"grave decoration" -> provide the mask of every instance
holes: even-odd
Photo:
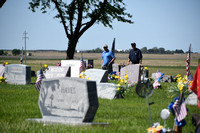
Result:
[[[182,129],[186,124],[185,118],[187,115],[188,110],[185,103],[185,99],[191,92],[188,91],[188,87],[192,82],[191,80],[189,84],[187,84],[187,76],[181,77],[182,76],[178,74],[177,77],[176,82],[177,80],[177,84],[172,84],[168,89],[169,94],[168,95],[174,100],[169,104],[168,108],[173,115],[175,116],[175,120],[176,124],[174,126],[174,130],[177,132],[181,132]]]
[[[128,74],[127,70],[123,78],[115,72],[111,72],[108,77],[109,81],[114,83],[117,84],[116,93],[115,98],[124,98],[126,93],[128,92],[130,87],[133,87],[134,83],[129,81],[128,79],[128,75],[127,72]]]

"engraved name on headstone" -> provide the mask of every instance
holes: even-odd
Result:
[[[84,79],[77,78],[63,77],[65,78],[51,79],[43,79],[39,97],[39,104],[40,110],[42,114],[43,119],[41,121],[45,122],[58,123],[88,122],[92,122],[98,108],[98,100],[96,87],[96,83],[95,81],[91,81]]]
[[[6,65],[5,68],[5,75],[4,75],[6,79],[6,82],[10,84],[27,84],[31,82],[31,67],[26,65],[18,64],[9,64],[11,65]]]
[[[68,66],[64,67],[58,66],[48,66],[48,68],[44,74],[46,79],[53,78],[68,77],[70,77],[70,67]]]

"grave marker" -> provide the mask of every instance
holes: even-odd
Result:
[[[138,83],[141,79],[141,65],[139,64],[133,64],[126,66],[122,68],[121,67],[120,75],[121,73],[121,77],[123,80],[126,73],[128,76],[128,81],[135,82],[133,83]]]
[[[97,82],[97,83],[104,82],[108,82],[108,71],[107,70],[97,69],[88,69],[84,72],[86,76],[86,80],[88,78],[90,78],[90,80],[93,80]]]
[[[44,74],[46,79],[55,78],[66,77],[70,77],[70,67],[68,66],[64,67],[58,66],[48,66],[48,70],[46,70],[46,72]]]
[[[71,77],[79,77],[80,69],[80,65],[81,61],[79,60],[61,60],[61,66],[63,67],[68,66],[69,67],[70,65],[71,69],[71,74],[70,72]]]
[[[38,103],[39,103],[40,110],[42,114],[43,119],[35,119],[35,121],[47,123],[59,123],[68,124],[73,123],[92,122],[98,108],[98,100],[96,86],[96,82],[87,80],[85,79],[75,78],[63,77],[65,78],[51,79],[44,79],[42,82]]]
[[[5,70],[5,65],[4,67],[1,63],[0,65],[0,76],[1,78],[4,74]]]
[[[26,65],[18,64],[12,64],[10,65],[6,65],[5,68],[5,75],[4,75],[6,79],[6,82],[10,84],[27,84],[31,82],[31,67]]]

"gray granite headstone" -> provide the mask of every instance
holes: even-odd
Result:
[[[97,93],[99,98],[108,99],[114,99],[115,95],[116,95],[117,85],[112,83],[98,83],[97,86]]]
[[[107,70],[97,69],[88,69],[83,73],[86,75],[86,79],[89,78],[91,79],[89,80],[93,80],[97,82],[97,83],[104,82],[108,82],[108,74]]]
[[[1,63],[0,65],[0,76],[1,78],[4,74],[5,70],[5,65],[4,67]]]
[[[48,68],[45,72],[44,74],[46,79],[55,78],[66,77],[70,77],[70,67],[68,66],[64,67],[58,66],[48,66]]]
[[[122,68],[121,67],[120,75],[121,73],[121,77],[123,80],[126,73],[128,76],[128,81],[135,82],[133,83],[138,83],[141,79],[141,65],[139,64],[133,64],[126,66]]]
[[[52,123],[64,123],[62,124],[73,123],[92,122],[98,108],[98,100],[96,86],[96,82],[94,81],[90,81],[85,79],[75,78],[63,77],[65,78],[51,79],[44,79],[41,86],[39,98],[39,105],[41,113],[43,118],[39,121],[41,122]]]
[[[194,93],[192,93],[186,98],[185,103],[189,105],[197,105],[198,99],[197,100],[197,95]]]
[[[5,75],[4,75],[6,79],[6,82],[10,84],[27,84],[31,82],[31,67],[26,65],[18,64],[9,64],[11,65],[6,65],[5,68]]]

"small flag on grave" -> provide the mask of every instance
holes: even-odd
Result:
[[[175,101],[174,106],[173,104],[173,109],[175,113],[176,119],[179,123],[181,121],[187,116],[187,112],[186,105],[185,103],[183,94],[180,94],[179,99]]]
[[[86,70],[83,59],[82,55],[80,61],[80,74],[81,72]]]
[[[39,73],[37,77],[36,85],[35,86],[37,91],[40,91],[42,79],[46,77],[43,75],[43,71],[42,68],[41,68]]]

